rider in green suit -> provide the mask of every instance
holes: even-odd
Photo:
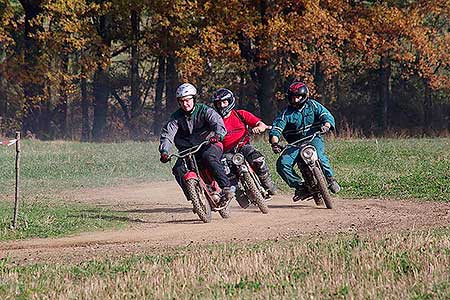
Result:
[[[287,92],[288,106],[274,121],[269,136],[269,140],[275,153],[282,153],[282,147],[278,144],[281,134],[288,143],[294,142],[319,130],[326,132],[335,128],[335,119],[326,107],[309,97],[309,90],[305,84],[295,80],[289,87]],[[308,197],[308,191],[304,184],[303,179],[295,172],[293,168],[300,158],[300,148],[290,147],[284,151],[277,161],[277,172],[290,187],[295,189],[294,202]],[[324,142],[322,136],[317,136],[310,142],[316,149],[331,191],[335,193],[339,192],[340,187],[334,177],[334,173],[326,154]]]

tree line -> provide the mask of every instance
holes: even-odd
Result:
[[[417,0],[361,1],[353,0],[129,0],[0,0],[0,134],[7,135],[19,128],[25,134],[44,139],[66,138],[87,141],[102,141],[117,138],[144,139],[158,135],[162,124],[177,107],[175,91],[178,84],[190,81],[199,89],[199,101],[207,102],[215,88],[228,87],[236,94],[239,106],[254,112],[269,123],[286,104],[284,97],[285,88],[294,79],[304,81],[310,88],[312,96],[330,108],[337,118],[340,130],[380,135],[390,132],[413,134],[433,134],[450,131],[450,0],[421,1]]]

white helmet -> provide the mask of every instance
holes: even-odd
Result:
[[[184,83],[179,86],[176,91],[176,98],[179,98],[187,96],[191,96],[195,97],[197,93],[197,91],[195,87],[192,84],[188,83]]]

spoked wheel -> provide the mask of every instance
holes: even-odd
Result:
[[[331,197],[325,177],[321,169],[317,166],[316,166],[312,169],[314,177],[317,179],[317,184],[321,194],[322,194],[322,197],[324,204],[325,202],[325,206],[329,209],[333,208],[332,198]],[[314,200],[316,200],[315,197]]]
[[[250,174],[251,173],[242,173],[244,184],[246,188],[246,192],[248,196],[258,207],[263,214],[267,214],[269,211],[266,201],[256,185],[253,179]]]
[[[189,199],[192,202],[194,211],[204,223],[210,223],[212,215],[211,213],[211,209],[210,205],[203,192],[203,188],[201,187],[200,182],[196,179],[190,179],[186,181],[186,188]]]

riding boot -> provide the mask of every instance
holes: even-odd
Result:
[[[263,187],[268,191],[269,195],[275,195],[277,191],[277,187],[276,186],[273,182],[269,174],[267,174],[267,175],[259,177],[260,180]]]
[[[233,186],[229,186],[231,187],[224,187],[222,190],[222,198],[220,203],[218,209],[222,209],[227,207],[232,200],[235,199],[235,187]]]
[[[304,200],[308,198],[312,195],[308,188],[302,183],[302,184],[298,186],[295,190],[295,193],[293,197],[293,201],[296,202],[300,200]]]
[[[338,193],[341,189],[340,185],[338,183],[335,179],[334,177],[327,177],[327,181],[329,186],[328,186],[329,188],[332,193]]]

